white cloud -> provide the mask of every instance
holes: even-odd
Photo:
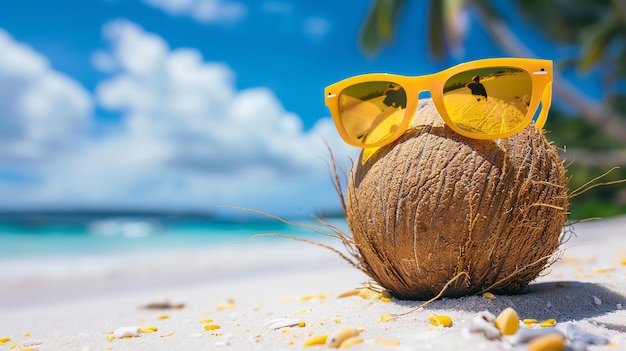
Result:
[[[73,143],[75,139],[82,136],[88,124],[92,109],[92,102],[89,93],[78,83],[69,77],[52,69],[46,58],[29,47],[14,40],[10,34],[0,29],[0,164],[29,160],[40,160],[64,149]]]
[[[265,12],[283,15],[290,15],[293,11],[293,4],[288,2],[282,1],[266,1],[262,3],[262,8]]]
[[[303,30],[306,35],[310,38],[314,40],[319,40],[324,38],[329,32],[331,28],[331,24],[327,19],[320,17],[311,17],[306,19],[303,23]]]
[[[285,109],[271,90],[263,87],[241,90],[235,88],[235,73],[223,63],[205,62],[197,50],[187,48],[172,50],[163,39],[128,21],[115,21],[106,25],[103,32],[110,46],[98,52],[100,67],[113,74],[96,86],[95,99],[103,109],[122,112],[122,121],[112,134],[84,140],[77,151],[47,163],[44,171],[36,174],[41,180],[34,184],[26,182],[8,187],[0,181],[0,190],[19,197],[25,203],[59,203],[73,205],[110,206],[134,206],[217,210],[214,206],[226,204],[250,207],[276,213],[307,213],[340,206],[329,176],[327,165],[328,153],[322,140],[327,140],[340,161],[355,151],[341,142],[330,119],[321,119],[311,130],[305,131],[301,119]],[[65,117],[55,133],[61,136],[64,129],[73,129],[73,120]]]
[[[185,15],[204,23],[216,23],[214,22],[228,23],[240,20],[247,13],[247,9],[242,3],[225,0],[143,0],[149,5],[161,9],[171,15]]]

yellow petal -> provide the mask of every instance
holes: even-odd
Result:
[[[516,311],[513,308],[509,307],[502,311],[496,319],[495,326],[501,331],[503,335],[512,335],[516,333],[519,328],[519,317]]]

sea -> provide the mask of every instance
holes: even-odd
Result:
[[[278,219],[269,217],[257,218],[217,219],[204,216],[181,214],[174,216],[168,214],[148,213],[72,213],[0,213],[0,259],[26,258],[30,256],[42,258],[48,257],[133,252],[149,252],[149,251],[235,244],[245,242],[258,235],[270,234],[270,235],[256,240],[270,241],[280,239],[271,236],[271,234],[287,235],[308,238],[318,235],[306,226],[329,231],[318,226],[320,222],[314,218],[292,218],[286,223]],[[323,219],[345,233],[347,229],[345,218],[338,216]]]

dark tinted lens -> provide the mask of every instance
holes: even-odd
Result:
[[[532,78],[528,72],[514,67],[493,67],[488,68],[469,70],[452,76],[445,84],[443,97],[445,110],[452,121],[459,128],[473,133],[488,134],[502,133],[517,127],[522,123],[528,112],[532,90]]]
[[[341,121],[345,130],[350,138],[365,144],[373,144],[383,140],[395,132],[404,118],[407,101],[406,91],[400,86],[392,82],[377,81],[356,84],[345,89],[339,96],[339,105]]]

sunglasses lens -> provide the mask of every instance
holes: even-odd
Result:
[[[401,86],[393,82],[381,81],[375,81],[356,84],[344,89],[339,96],[339,104],[341,124],[349,137],[356,142],[365,145],[375,144],[388,138],[396,132],[404,117],[407,101],[406,92]]]
[[[512,67],[492,67],[464,71],[453,76],[444,84],[443,97],[445,110],[452,121],[457,127],[468,132],[479,134],[494,134],[503,133],[520,126],[524,121],[527,115],[532,91],[532,78],[527,71]]]

